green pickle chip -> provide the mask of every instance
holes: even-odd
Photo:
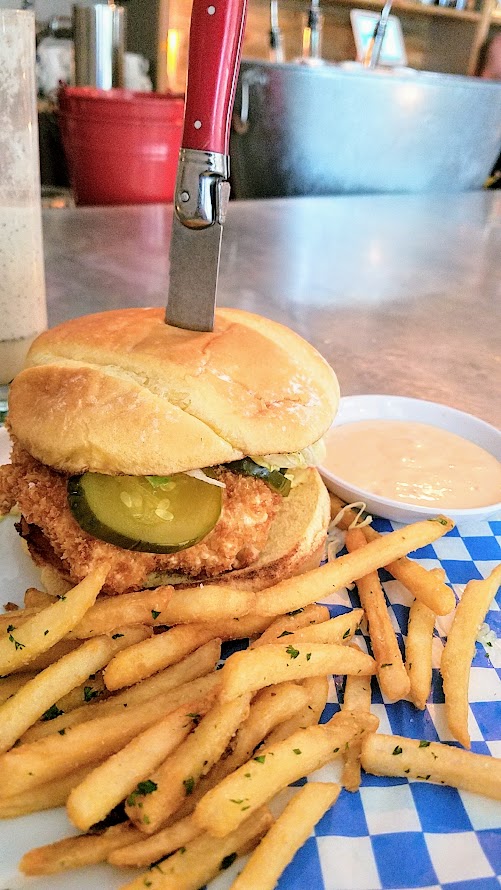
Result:
[[[68,497],[70,508],[76,520],[85,531],[99,539],[125,549],[157,553],[170,553],[191,547],[205,537],[215,526],[221,514],[222,496],[220,487],[181,473],[166,477],[110,476],[91,472],[69,478],[68,485]]]

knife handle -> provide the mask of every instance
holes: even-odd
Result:
[[[247,0],[193,0],[189,45],[189,59],[182,148],[228,154],[231,117],[239,69]]]

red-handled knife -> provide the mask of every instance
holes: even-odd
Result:
[[[171,243],[168,299],[165,319],[168,324],[197,331],[211,331],[213,327],[222,232],[229,195],[229,138],[231,117],[239,66],[247,0],[193,0],[190,33],[188,75],[182,145],[180,152],[175,194]]]

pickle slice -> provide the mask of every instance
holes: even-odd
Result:
[[[289,494],[291,487],[291,482],[284,474],[281,470],[271,470],[255,462],[251,458],[247,457],[243,459],[227,463],[224,465],[226,469],[239,474],[251,476],[261,479],[264,482],[273,490],[285,497]]]
[[[184,474],[178,474],[168,477],[111,476],[93,473],[70,477],[68,484],[68,501],[74,518],[85,531],[99,539],[125,549],[156,553],[173,553],[192,546],[204,538],[215,526],[221,513],[222,497],[220,488]]]

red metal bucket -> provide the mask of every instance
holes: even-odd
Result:
[[[63,87],[59,94],[60,122],[62,139],[76,203],[82,205],[108,205],[171,202],[173,198],[183,123],[184,102],[181,97],[167,94],[133,92],[122,89],[101,90],[90,87]]]

